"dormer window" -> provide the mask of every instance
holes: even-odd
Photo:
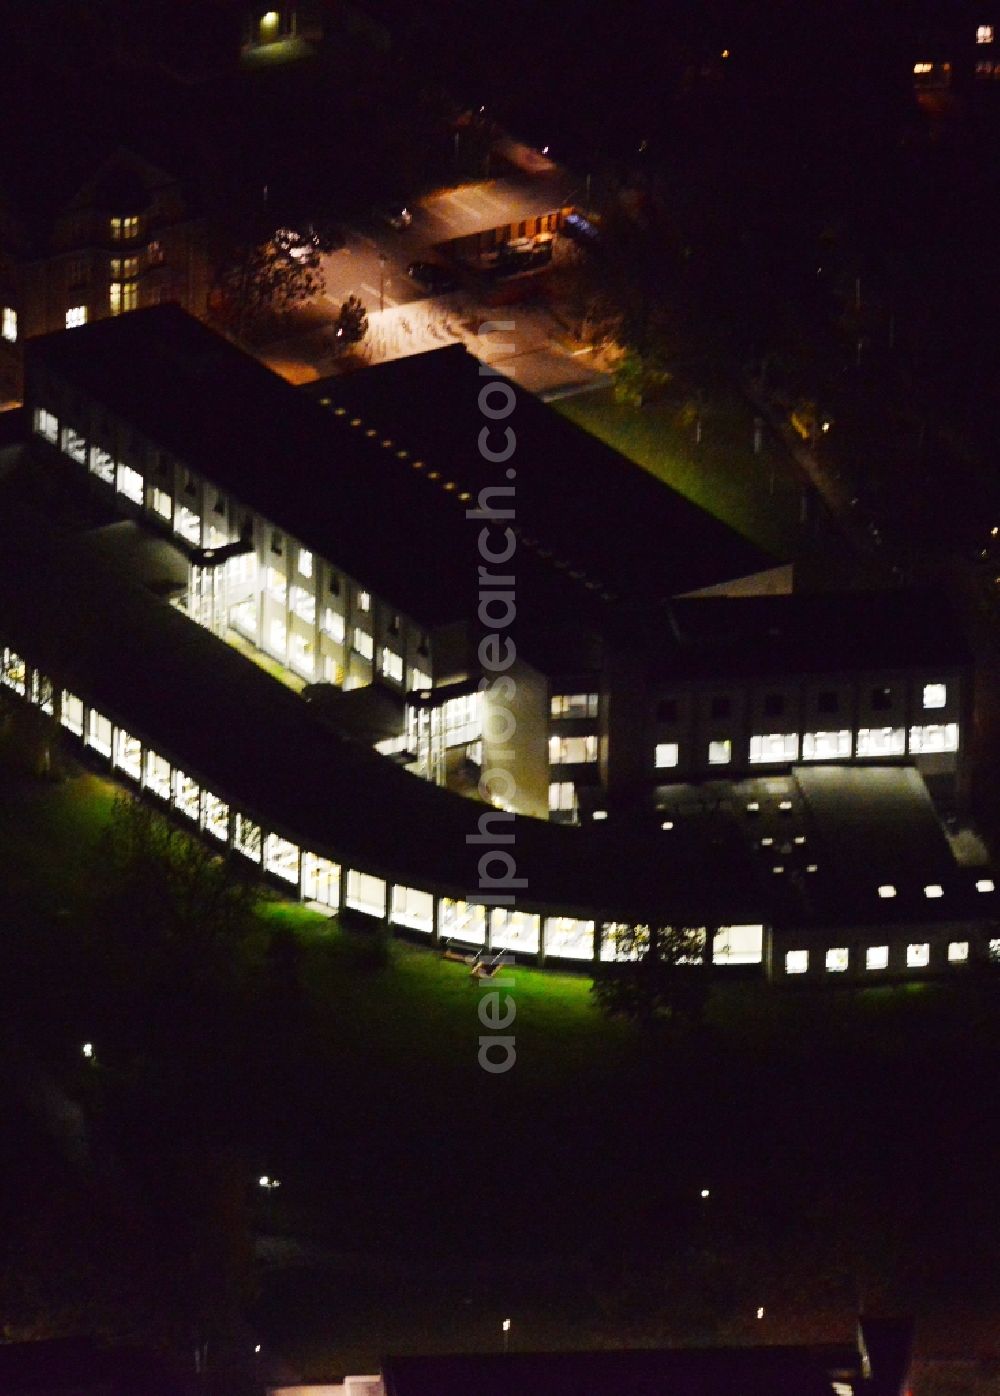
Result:
[[[977,45],[988,45],[994,43],[994,26],[990,24],[981,24],[977,26],[976,35],[976,41]]]

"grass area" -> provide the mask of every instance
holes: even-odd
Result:
[[[609,388],[557,400],[553,405],[561,413],[766,550],[780,557],[793,556],[799,549],[799,515],[801,488],[782,452],[765,440],[761,455],[755,456],[752,449],[753,417],[743,401],[720,392],[705,411],[703,442],[695,445],[693,425],[683,425],[678,402],[651,403],[638,408],[615,403],[613,389]]]
[[[480,999],[492,988],[424,949],[342,930],[330,919],[268,895],[260,905],[260,928],[243,951],[245,998],[198,1006],[196,1056],[176,1069],[174,1113],[168,1113],[170,1064],[153,1034],[146,1083],[123,1077],[122,1139],[132,1111],[145,1152],[161,1147],[160,1126],[180,1159],[204,1147],[193,1121],[221,1138],[237,1161],[255,1226],[310,1247],[310,1262],[266,1268],[254,1310],[260,1333],[308,1376],[371,1368],[383,1350],[496,1346],[500,1318],[512,1317],[517,1346],[715,1340],[777,1341],[846,1335],[860,1289],[868,1307],[914,1310],[961,1332],[999,1297],[993,1257],[1000,1232],[994,1201],[1000,1130],[988,1086],[1000,1062],[1000,1025],[992,982],[851,992],[780,992],[746,982],[716,991],[705,1026],[682,1039],[645,1034],[597,1015],[585,979],[518,968],[511,972],[517,1064],[507,1075],[490,1075],[479,1067]],[[57,785],[9,779],[0,785],[0,875],[55,909],[71,903],[111,805],[111,786],[86,775]],[[32,1019],[62,1024],[71,1050],[80,1028],[50,1007],[45,974],[29,1007]],[[74,990],[84,1006],[102,995],[95,964],[73,959]],[[275,933],[292,932],[293,959],[274,972]],[[280,1192],[265,1198],[252,1184],[262,1172],[282,1179]],[[72,936],[65,918],[41,937]],[[37,953],[50,968],[57,958],[41,944]]]

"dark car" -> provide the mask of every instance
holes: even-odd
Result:
[[[585,246],[594,246],[600,241],[600,232],[596,225],[582,215],[574,212],[567,215],[562,221],[560,231],[569,238]]]
[[[439,264],[429,262],[415,261],[408,266],[407,271],[410,278],[423,288],[435,294],[441,294],[455,290],[457,286],[457,282],[449,270]]]

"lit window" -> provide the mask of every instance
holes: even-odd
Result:
[[[112,241],[125,241],[134,239],[138,234],[138,216],[112,217],[110,221],[110,230]]]
[[[924,895],[929,899],[940,899],[943,895],[943,889],[941,885],[937,884],[932,884],[924,886]]]
[[[355,626],[353,633],[353,649],[367,660],[371,660],[374,652],[374,644],[372,636],[360,628]]]
[[[679,748],[677,743],[658,743],[655,748],[655,765],[657,769],[677,767],[679,758]]]
[[[577,808],[576,788],[574,782],[551,782],[549,786],[549,812],[575,812]]]
[[[403,658],[387,647],[383,647],[381,653],[381,662],[382,672],[396,682],[402,682],[403,674]]]
[[[156,513],[169,522],[172,516],[172,500],[170,494],[155,486],[152,492],[152,507]]]
[[[606,820],[608,816],[606,810],[600,809],[594,809],[592,816],[593,821],[598,822],[602,822]]]
[[[849,963],[849,951],[847,947],[835,947],[827,949],[825,959],[826,971],[835,973],[848,971]]]
[[[710,765],[719,765],[728,764],[731,760],[732,742],[728,739],[710,741],[708,751],[708,760]]]
[[[903,755],[905,751],[905,733],[903,728],[884,727],[879,729],[860,728],[857,735],[856,754],[859,757],[879,757]]]
[[[990,939],[988,943],[988,951],[989,957],[992,962],[1000,962],[1000,939]]]
[[[310,626],[314,625],[316,616],[316,604],[315,597],[303,587],[293,586],[290,593],[290,603],[293,613]]]
[[[581,960],[588,960],[593,958],[595,922],[572,919],[571,917],[546,917],[544,926],[545,948],[547,953],[557,957]]]
[[[142,505],[144,496],[144,483],[143,476],[132,468],[124,464],[119,464],[117,475],[117,490],[127,498],[138,504]]]
[[[358,592],[358,607],[361,612],[366,613],[370,612],[371,606],[371,599],[370,594],[365,591]]]
[[[878,896],[883,899],[889,899],[894,898],[897,894],[897,890],[895,886],[890,884],[883,884],[878,887]]]
[[[808,969],[809,953],[805,950],[793,950],[786,953],[785,958],[785,974],[796,974],[805,973]]]
[[[551,764],[579,764],[596,762],[598,758],[598,739],[596,735],[569,737],[552,736],[549,740],[549,760]]]
[[[65,327],[68,329],[79,327],[87,323],[88,309],[86,305],[82,305],[70,308],[66,311],[65,320]]]
[[[51,413],[43,408],[36,409],[34,421],[36,433],[51,443],[56,443],[58,439],[58,419]]]
[[[907,967],[912,968],[919,968],[926,967],[929,963],[929,955],[930,947],[928,943],[914,943],[907,946]]]
[[[60,440],[61,448],[70,458],[80,464],[85,464],[87,457],[86,444],[83,436],[71,426],[65,425],[61,429]]]
[[[109,485],[114,484],[116,471],[115,461],[109,452],[98,446],[91,446],[89,468],[90,472]]]
[[[913,64],[913,71],[914,75],[921,76],[928,74],[933,70],[933,64],[929,62],[924,61]]]
[[[124,258],[112,258],[111,263],[111,276],[113,280],[127,280],[134,279],[138,274],[138,261],[136,257],[128,257]]]
[[[64,689],[62,693],[61,710],[60,718],[62,725],[76,735],[81,736],[83,732],[84,710],[82,700]]]
[[[969,943],[966,941],[954,941],[949,943],[948,948],[948,959],[950,963],[962,963],[968,960],[969,952]]]
[[[909,740],[911,754],[920,754],[954,752],[958,750],[958,723],[952,722],[943,724],[930,724],[910,727]]]
[[[270,632],[270,650],[279,657],[284,657],[286,646],[286,627],[284,621],[280,619],[275,619],[271,621]]]
[[[336,643],[343,643],[345,635],[345,624],[343,616],[336,612],[331,607],[324,608],[320,629]]]
[[[989,24],[981,24],[977,26],[976,35],[976,41],[977,45],[985,45],[992,44],[994,40],[994,26]]]
[[[936,709],[945,707],[947,700],[947,688],[945,683],[926,683],[923,688],[923,708],[928,709]]]
[[[109,291],[109,308],[112,315],[135,310],[137,306],[137,286],[135,282],[121,282],[115,281],[110,284]]]
[[[714,964],[738,964],[761,963],[763,956],[763,926],[758,924],[721,926],[713,935],[712,958]]]
[[[313,558],[312,553],[300,547],[298,555],[298,569],[302,577],[311,578],[313,574]]]
[[[284,572],[274,567],[268,567],[266,571],[267,583],[267,589],[271,599],[278,605],[284,606],[286,602],[287,590],[287,582]]]
[[[822,760],[850,758],[852,745],[851,733],[848,728],[834,731],[807,732],[803,734],[802,756],[804,760]]]
[[[596,718],[598,713],[598,696],[595,692],[590,694],[561,694],[552,696],[550,702],[550,713],[553,718]]]
[[[293,631],[290,638],[290,654],[289,659],[292,666],[307,677],[312,677],[315,671],[315,659],[312,644],[303,636]]]
[[[750,752],[749,759],[752,764],[781,763],[798,760],[799,746],[798,733],[776,733],[752,736],[750,742]]]
[[[176,511],[174,524],[175,532],[193,546],[200,546],[201,540],[201,517],[186,506],[180,505]]]
[[[410,671],[408,687],[410,691],[431,689],[432,685],[432,679],[430,675],[417,668],[412,668]]]
[[[866,970],[881,970],[887,968],[889,951],[886,945],[870,946],[866,949]]]
[[[15,343],[18,333],[18,317],[16,311],[9,307],[3,307],[0,317],[0,332],[5,340]]]
[[[991,893],[995,890],[993,879],[984,878],[977,880],[976,885],[977,892],[984,893]]]

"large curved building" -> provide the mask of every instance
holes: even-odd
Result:
[[[25,446],[0,519],[0,646],[6,690],[41,707],[69,738],[291,892],[341,911],[379,919],[417,936],[579,964],[615,957],[614,928],[621,923],[683,926],[701,931],[706,962],[796,976],[942,972],[993,954],[994,886],[985,870],[955,863],[920,774],[955,786],[968,684],[968,657],[930,597],[796,598],[786,569],[459,349],[443,351],[302,393],[170,305],[29,343]],[[515,434],[517,458],[499,448]]]

